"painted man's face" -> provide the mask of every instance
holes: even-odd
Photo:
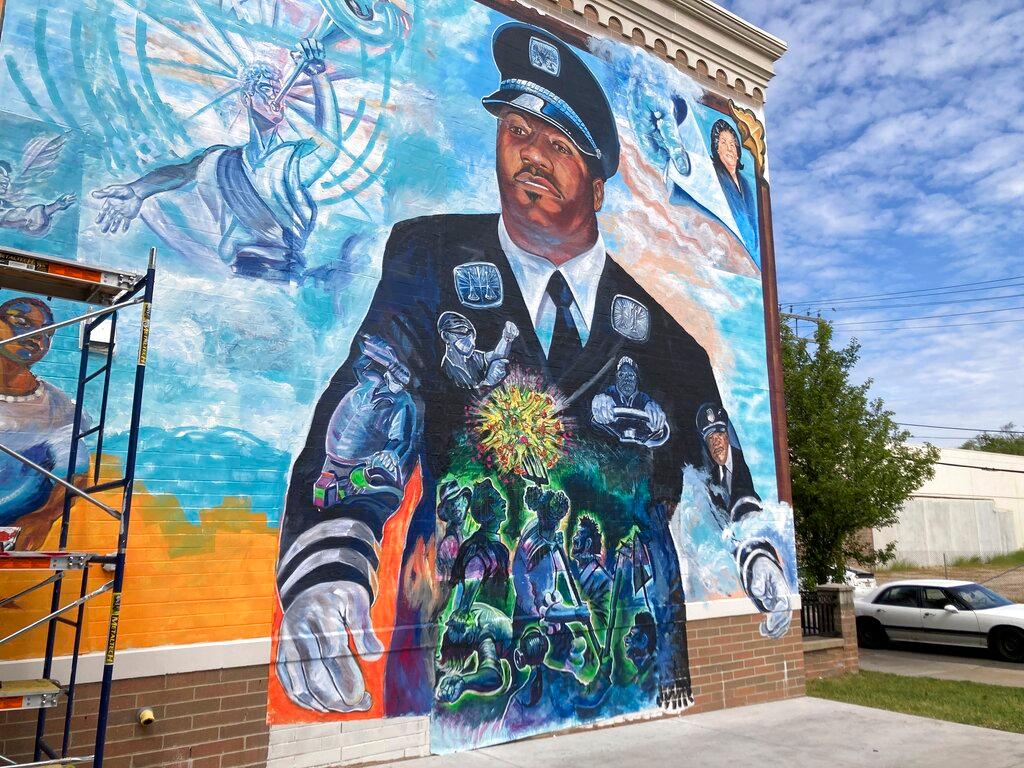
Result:
[[[281,90],[281,82],[279,77],[270,73],[260,73],[253,85],[251,94],[247,93],[245,97],[248,108],[273,125],[280,123],[284,117],[283,107],[276,102]]]
[[[15,303],[0,314],[0,340],[5,340],[44,327],[48,319],[40,308],[31,304]],[[15,343],[0,346],[0,355],[26,367],[33,365],[44,357],[50,348],[52,332],[31,337]]]
[[[632,661],[636,662],[645,658],[649,653],[646,633],[634,624],[627,633],[625,639],[626,655]]]
[[[452,503],[452,509],[451,518],[452,522],[459,523],[465,520],[468,512],[469,504],[469,497],[465,494],[460,494]]]
[[[709,452],[713,460],[720,466],[724,466],[728,460],[729,442],[726,432],[716,431],[708,435],[706,442]]]
[[[533,115],[507,108],[498,121],[497,146],[497,174],[503,214],[516,219],[521,225],[548,230],[557,238],[589,225],[603,202],[603,180],[594,179],[583,156],[563,132]]]
[[[735,139],[732,134],[728,131],[723,130],[719,135],[717,149],[718,155],[722,163],[730,173],[735,173],[739,160],[739,150]]]
[[[630,366],[624,366],[616,373],[616,386],[620,393],[627,397],[632,396],[637,390],[638,384],[636,372]]]
[[[460,333],[450,332],[445,334],[447,342],[453,346],[455,350],[464,356],[469,356],[475,349],[475,333]]]
[[[573,554],[578,555],[589,554],[591,549],[591,539],[585,528],[579,527],[575,533],[572,540]]]

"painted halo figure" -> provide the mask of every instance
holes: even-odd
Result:
[[[62,478],[68,469],[70,440],[75,406],[73,401],[58,388],[36,376],[30,369],[49,352],[53,331],[0,347],[0,441]],[[0,454],[0,527],[8,528],[8,538],[15,538],[11,548],[26,550],[37,549],[63,510],[64,492],[60,486],[12,457]],[[17,297],[0,304],[0,341],[49,326],[54,320],[51,310],[43,301],[32,297]],[[88,470],[88,451],[80,450],[77,455],[76,476]]]
[[[510,541],[531,522],[536,499],[524,499],[528,482],[551,483],[543,493],[566,496],[574,507],[599,513],[614,542],[636,529],[649,556],[642,581],[659,634],[653,653],[658,704],[677,708],[691,701],[685,630],[685,598],[668,522],[680,494],[682,467],[700,465],[703,443],[690,425],[699,403],[721,399],[707,353],[611,256],[601,235],[598,215],[604,204],[606,181],[618,172],[619,142],[615,118],[602,88],[581,58],[567,45],[545,31],[522,23],[507,23],[494,32],[493,53],[501,81],[482,104],[496,119],[496,168],[501,211],[490,214],[441,214],[396,223],[384,251],[381,279],[359,332],[381,336],[411,372],[409,388],[422,431],[414,448],[422,485],[409,519],[391,644],[383,684],[383,715],[436,713],[433,648],[438,646],[437,610],[403,589],[435,545],[437,481],[452,476],[453,446],[478,444],[474,409],[506,392],[505,405],[547,398],[558,404],[559,419],[540,435],[526,416],[515,442],[551,440],[556,449],[539,474],[526,468],[502,466],[496,450],[477,463],[460,464],[460,482],[491,481],[503,485],[516,517],[504,526]],[[315,507],[309,492],[322,467],[325,428],[339,401],[357,384],[355,351],[327,385],[314,412],[306,444],[293,465],[282,524],[281,551],[299,553],[279,563],[278,585],[298,569],[305,589],[345,596],[304,615],[294,609],[302,591],[281,594],[282,608],[296,620],[279,641],[278,674],[291,700],[338,712],[369,704],[370,694],[359,662],[377,658],[381,649],[367,611],[373,562],[336,541],[338,557],[361,560],[360,572],[318,559],[318,528],[367,526],[379,547],[387,520],[400,508],[400,500],[352,495],[329,509]],[[644,373],[645,393],[657,406],[667,434],[658,447],[621,438],[591,424],[592,405],[624,357]],[[452,379],[443,362],[453,340],[439,338],[440,319],[457,312],[481,339],[500,339],[511,322],[520,333],[507,353],[509,376],[485,395]],[[343,659],[301,653],[302,637],[329,635]],[[568,446],[585,445],[605,472],[596,474]],[[541,622],[516,618],[516,642]],[[579,626],[586,607],[576,600],[577,622]],[[363,595],[355,606],[349,598],[357,590]],[[349,653],[347,635],[351,634],[356,654]]]
[[[115,183],[92,192],[92,197],[103,202],[96,222],[105,233],[115,234],[130,229],[148,199],[192,185],[219,231],[209,247],[191,243],[184,245],[173,224],[156,211],[146,220],[170,246],[198,251],[209,249],[238,276],[280,281],[297,280],[305,266],[304,247],[316,223],[317,207],[309,188],[327,172],[339,154],[340,114],[333,83],[328,76],[323,42],[313,37],[300,40],[291,56],[311,80],[315,112],[315,139],[285,140],[279,135],[286,119],[282,73],[273,65],[257,61],[246,65],[237,78],[240,96],[249,124],[249,140],[242,146],[211,145],[183,162],[163,165],[128,183]]]

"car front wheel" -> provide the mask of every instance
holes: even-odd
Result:
[[[858,644],[866,648],[880,648],[885,647],[888,643],[889,638],[883,626],[876,619],[870,618],[861,618],[857,620],[857,628]]]
[[[1019,629],[1005,627],[995,631],[990,642],[990,647],[999,657],[1007,661],[1019,663],[1024,663],[1024,632]]]

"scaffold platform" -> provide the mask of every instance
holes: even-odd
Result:
[[[50,335],[59,328],[82,323],[83,329],[67,466],[47,468],[36,463],[0,439],[0,453],[39,473],[64,492],[57,547],[49,550],[18,549],[17,528],[7,529],[0,554],[0,572],[49,571],[47,576],[11,595],[0,594],[0,609],[42,588],[50,588],[50,611],[40,617],[29,617],[24,625],[0,639],[1,646],[38,628],[46,628],[45,646],[40,653],[41,675],[37,679],[0,681],[0,710],[38,709],[32,762],[20,763],[0,754],[0,766],[44,766],[93,764],[94,768],[102,768],[125,567],[155,277],[155,249],[150,250],[148,268],[143,275],[6,248],[0,248],[0,288],[93,305],[85,313],[0,340],[0,346],[37,336]],[[93,754],[71,755],[71,731],[86,603],[110,591],[111,595]],[[139,307],[139,350],[135,366],[123,477],[99,482],[115,358],[118,314]],[[74,507],[86,504],[95,506],[118,521],[118,535],[108,552],[81,552],[68,549]],[[57,631],[61,626],[73,631],[67,681],[52,679]],[[44,740],[48,711],[64,703],[62,738],[59,747]],[[87,386],[95,380],[101,393],[94,426],[84,418]],[[67,572],[79,572],[78,597],[63,603],[62,588]],[[89,451],[95,456],[91,470],[82,475],[78,464],[82,451]],[[91,341],[94,330],[104,323],[102,352]],[[101,491],[120,495],[119,504],[98,498]],[[89,580],[92,572],[102,577],[102,583],[90,591]]]

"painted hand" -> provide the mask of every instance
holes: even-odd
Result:
[[[614,401],[609,395],[603,394],[599,394],[592,400],[592,416],[595,423],[600,424],[610,424],[615,420],[614,409]]]
[[[372,662],[379,659],[385,648],[374,632],[369,614],[370,600],[364,588],[351,583],[341,581],[314,586],[301,593],[284,614],[281,624],[276,665],[278,678],[290,699],[300,706],[319,712],[342,712],[365,711],[372,706],[372,697],[365,687],[365,680],[357,658]],[[349,647],[350,635],[355,653]]]
[[[502,333],[503,339],[510,342],[515,340],[519,335],[519,330],[515,323],[506,320]]]
[[[114,184],[92,192],[92,198],[103,200],[101,211],[96,220],[97,224],[101,225],[103,232],[115,233],[119,231],[128,231],[131,221],[139,215],[143,201],[130,185]]]
[[[503,381],[507,374],[508,358],[501,358],[491,361],[488,367],[487,373],[481,385],[490,387],[495,387]]]
[[[58,198],[51,204],[54,208],[55,211],[61,211],[70,208],[77,200],[77,196],[73,193],[69,193],[63,195]]]
[[[750,597],[766,615],[760,626],[761,635],[775,639],[784,636],[788,630],[792,619],[792,612],[789,599],[790,591],[784,573],[777,563],[769,557],[759,556],[752,566],[748,593]]]
[[[387,483],[391,485],[399,485],[400,481],[399,474],[399,459],[397,454],[392,450],[383,450],[372,454],[367,463],[367,467],[368,473],[372,476],[378,476],[384,474],[387,478]]]
[[[448,674],[439,681],[436,690],[436,696],[438,700],[443,703],[455,703],[465,690],[466,684],[464,679],[461,675],[453,674]]]
[[[666,425],[666,417],[664,412],[660,406],[652,400],[646,405],[645,410],[648,416],[649,423],[649,427],[652,432],[658,432]]]
[[[325,49],[322,42],[314,38],[302,39],[291,53],[292,60],[309,75],[314,76],[322,74],[326,69],[325,56]]]

